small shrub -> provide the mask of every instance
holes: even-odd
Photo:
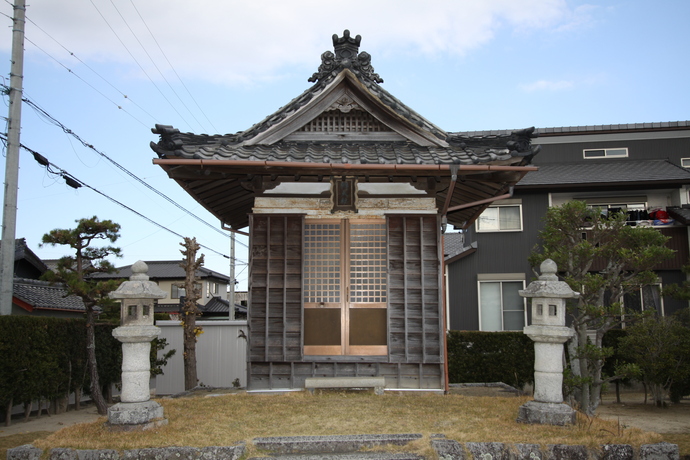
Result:
[[[521,389],[525,384],[533,382],[534,372],[534,348],[533,341],[522,332],[491,332],[469,331],[450,331],[447,336],[448,352],[449,378],[451,383],[467,383],[502,382]]]

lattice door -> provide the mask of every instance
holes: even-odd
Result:
[[[309,355],[387,355],[387,310],[386,229],[385,220],[359,220],[317,221],[306,221],[304,236],[304,252],[305,256],[304,271],[304,354]]]

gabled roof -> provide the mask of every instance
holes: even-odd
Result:
[[[450,264],[461,258],[465,257],[477,251],[476,241],[469,246],[465,246],[465,239],[463,233],[451,233],[453,232],[444,234],[444,260],[446,264]]]
[[[666,131],[685,130],[690,129],[690,121],[675,121],[671,122],[652,122],[621,124],[590,125],[582,126],[571,126],[553,127],[535,128],[535,134],[542,137],[558,136],[580,134],[599,134],[659,131]],[[503,135],[511,133],[513,130],[484,130],[478,131],[463,132],[466,135],[482,136],[491,135]]]
[[[309,80],[316,83],[286,105],[245,131],[223,135],[200,135],[180,132],[171,126],[157,125],[153,132],[160,135],[160,141],[150,145],[160,158],[155,161],[191,195],[220,220],[236,229],[246,226],[253,206],[255,196],[286,181],[317,182],[335,176],[356,176],[371,182],[413,182],[436,198],[439,209],[464,205],[503,194],[532,168],[526,167],[539,149],[531,145],[532,129],[486,136],[474,136],[444,131],[408,107],[380,86],[383,81],[371,65],[371,55],[358,49],[362,37],[352,38],[347,30],[342,37],[333,36],[334,52],[323,52],[321,66]],[[485,207],[485,203],[456,210],[448,214],[449,223],[462,227],[475,219]],[[445,200],[451,177],[456,171],[463,185],[453,188],[452,196]]]
[[[518,184],[519,189],[558,186],[565,188],[583,186],[590,187],[594,185],[605,186],[647,187],[654,186],[668,187],[680,184],[690,184],[690,171],[674,164],[667,160],[615,160],[611,161],[601,161],[549,164],[540,165],[539,170],[524,177]]]
[[[85,308],[82,299],[74,295],[66,296],[67,291],[63,284],[52,284],[48,282],[28,279],[16,278],[13,285],[13,296],[19,300],[18,304],[24,308],[32,309],[47,310],[70,311],[84,312]],[[97,306],[96,311],[101,310]]]
[[[204,305],[199,307],[203,314],[208,316],[213,314],[228,315],[229,311],[230,302],[226,300],[219,297],[214,297]],[[235,306],[235,314],[242,314],[246,315],[247,311],[247,307],[236,303]]]
[[[22,275],[25,277],[29,275],[33,276],[35,274],[37,278],[48,269],[47,265],[27,246],[25,238],[17,238],[15,241],[15,252],[14,257],[15,277],[22,277],[21,271],[26,274]],[[29,271],[33,272],[32,274],[28,274]]]
[[[148,267],[148,275],[151,280],[176,279],[184,279],[186,275],[184,270],[180,265],[182,260],[173,260],[171,261],[145,261]],[[94,274],[94,277],[101,278],[129,278],[132,274],[132,265],[126,265],[128,266],[118,267],[114,273],[108,274],[102,273]],[[196,272],[196,276],[202,279],[211,278],[215,278],[224,281],[229,282],[229,276],[220,273],[201,266]]]

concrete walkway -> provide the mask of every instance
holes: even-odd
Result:
[[[40,417],[31,416],[29,421],[24,421],[24,417],[17,419],[13,418],[11,426],[6,427],[4,423],[0,424],[0,437],[33,432],[45,431],[54,432],[71,425],[96,421],[99,417],[95,405],[86,405],[86,407],[78,411],[73,410],[63,413],[55,415],[45,415],[45,413]]]

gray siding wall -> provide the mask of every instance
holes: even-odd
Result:
[[[532,272],[527,260],[532,248],[539,242],[538,235],[543,226],[543,219],[548,207],[548,196],[544,194],[522,194],[516,193],[514,198],[522,198],[523,232],[476,233],[473,225],[466,235],[466,245],[477,241],[477,252],[459,260],[447,266],[449,292],[450,330],[479,330],[478,310],[478,297],[477,274],[524,273],[528,284],[533,277]]]
[[[625,140],[617,141],[582,142],[558,144],[542,144],[542,151],[533,159],[533,164],[563,163],[587,161],[591,162],[602,161],[597,159],[583,159],[583,149],[614,148],[628,148],[628,157],[615,159],[615,161],[638,160],[649,160],[668,159],[675,164],[680,165],[680,159],[690,157],[690,137],[686,138],[670,139]],[[539,145],[539,137],[532,142]],[[608,159],[603,161],[612,161]]]

